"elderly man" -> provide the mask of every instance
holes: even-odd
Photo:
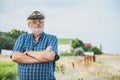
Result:
[[[14,62],[18,63],[18,72],[19,80],[55,80],[54,71],[55,65],[55,61],[59,59],[58,52],[58,42],[57,37],[53,35],[47,34],[44,31],[44,21],[45,17],[38,11],[34,11],[28,18],[28,25],[32,32],[32,34],[24,34],[20,35],[16,41],[13,51],[13,55],[12,53],[11,58]]]

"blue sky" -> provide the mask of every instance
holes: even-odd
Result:
[[[57,38],[78,38],[82,40],[87,43],[87,42],[99,47],[99,46],[101,43],[103,47],[103,51],[106,53],[120,53],[120,8],[120,0],[35,0],[1,0],[0,3],[0,31],[9,31],[14,28],[16,29],[23,30],[30,32],[30,31],[27,26],[27,18],[33,11],[38,10],[42,12],[45,16],[46,17],[45,24],[45,29],[46,33],[50,33],[55,35],[59,37]]]

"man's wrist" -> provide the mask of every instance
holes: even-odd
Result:
[[[28,52],[24,52],[25,55],[28,55]]]
[[[28,52],[26,52],[26,55],[28,55]]]

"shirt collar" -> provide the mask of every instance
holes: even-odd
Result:
[[[42,32],[40,38],[39,36],[39,41],[40,39],[45,33],[46,32]],[[35,34],[31,33],[31,36],[34,40],[34,35]]]

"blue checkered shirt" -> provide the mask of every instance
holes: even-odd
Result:
[[[19,80],[55,80],[54,71],[55,65],[55,61],[60,57],[57,55],[58,51],[58,42],[57,37],[53,35],[47,34],[43,32],[40,37],[38,42],[35,41],[34,38],[33,34],[24,34],[20,35],[18,39],[16,41],[13,51],[16,52],[21,52],[32,51],[30,50],[34,51],[38,51],[45,50],[47,46],[52,46],[52,49],[56,54],[54,61],[46,62],[35,64],[18,64],[18,72]]]

